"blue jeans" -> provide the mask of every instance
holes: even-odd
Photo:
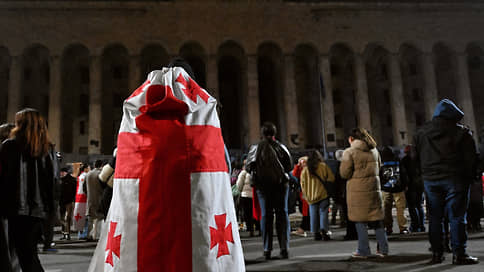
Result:
[[[327,231],[329,230],[329,221],[328,214],[329,202],[329,198],[325,199],[313,204],[310,204],[309,207],[311,227],[311,232],[316,233],[324,230]]]
[[[289,187],[286,185],[282,185],[271,189],[270,191],[257,189],[256,191],[261,210],[261,219],[260,223],[263,241],[264,251],[271,251],[273,242],[273,230],[274,212],[276,219],[276,228],[279,245],[281,250],[286,250],[289,248],[290,226],[288,212],[288,199]]]
[[[467,235],[466,228],[466,214],[469,196],[469,186],[463,181],[448,179],[436,181],[424,181],[425,190],[427,194],[429,203],[429,239],[434,252],[439,253],[443,253],[443,241],[445,241],[443,234],[443,223],[445,214],[447,213],[450,226],[451,245],[454,255],[460,255],[465,254],[466,250]]]
[[[368,256],[372,253],[369,246],[368,231],[368,224],[365,222],[355,222],[356,228],[358,235],[358,246],[357,253],[363,256]],[[375,234],[379,249],[379,253],[388,254],[389,249],[388,247],[388,243],[386,234],[385,230],[382,225],[381,227],[375,229]]]

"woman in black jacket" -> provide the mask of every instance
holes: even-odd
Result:
[[[53,163],[49,153],[51,146],[45,121],[38,111],[33,109],[24,109],[16,114],[15,127],[12,132],[11,139],[5,141],[0,150],[0,182],[1,192],[0,201],[2,201],[1,214],[7,217],[9,226],[10,241],[17,254],[22,271],[44,271],[40,263],[37,253],[37,242],[41,232],[41,224],[48,214],[54,210],[53,191],[54,180]]]

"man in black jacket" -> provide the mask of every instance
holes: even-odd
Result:
[[[468,201],[469,186],[475,172],[476,156],[475,144],[469,129],[457,123],[463,118],[464,114],[451,100],[443,99],[437,106],[434,112],[432,121],[425,124],[414,137],[416,161],[422,176],[430,207],[429,239],[433,250],[433,256],[431,264],[441,263],[444,259],[443,254],[443,240],[442,224],[445,213],[448,213],[451,229],[451,242],[453,253],[453,264],[477,264],[479,260],[466,254],[466,244],[467,238],[465,217]]]
[[[289,188],[288,184],[289,178],[288,174],[292,169],[292,158],[286,147],[275,139],[276,129],[275,125],[267,122],[261,127],[262,139],[257,146],[257,150],[255,158],[253,179],[261,209],[261,229],[264,246],[264,255],[267,260],[271,258],[273,230],[273,220],[275,212],[277,235],[280,247],[280,258],[287,259],[288,255],[290,228],[288,213],[288,198]]]

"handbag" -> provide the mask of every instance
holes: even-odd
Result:
[[[336,189],[335,182],[328,182],[323,180],[318,174],[314,174],[314,176],[316,176],[322,184],[326,190],[328,195],[328,197],[335,198],[336,196]]]

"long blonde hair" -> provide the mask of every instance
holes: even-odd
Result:
[[[349,135],[355,139],[358,139],[363,141],[368,145],[369,149],[372,149],[376,147],[377,145],[376,141],[374,139],[369,133],[366,129],[362,128],[354,128],[353,130],[352,128],[351,135]]]
[[[26,108],[16,113],[15,118],[15,127],[11,133],[12,138],[19,140],[21,144],[25,145],[25,147],[29,152],[32,157],[38,157],[43,156],[47,154],[50,146],[50,142],[46,124],[45,120],[37,110],[30,108]]]

